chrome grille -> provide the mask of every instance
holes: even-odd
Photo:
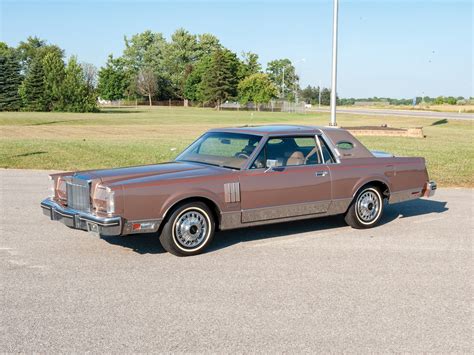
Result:
[[[74,177],[71,179],[73,180],[66,182],[67,198],[68,207],[78,210],[87,212],[91,212],[90,187],[90,182],[91,181]]]

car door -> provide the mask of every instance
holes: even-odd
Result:
[[[321,214],[327,211],[331,201],[331,177],[328,167],[321,158],[321,151],[318,146],[315,136],[299,136],[270,137],[249,169],[242,172],[240,176],[242,223],[246,223],[285,218],[306,215]],[[274,165],[273,169],[268,165]]]

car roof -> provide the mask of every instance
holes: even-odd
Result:
[[[268,135],[291,134],[317,134],[322,132],[324,128],[315,126],[293,125],[260,125],[258,126],[247,126],[227,128],[211,129],[210,132],[227,132],[240,133],[262,135]]]

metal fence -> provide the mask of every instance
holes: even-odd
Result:
[[[262,104],[248,103],[244,105],[237,102],[226,102],[220,105],[218,109],[227,110],[239,110],[255,111],[278,112],[287,112],[306,113],[307,109],[305,102],[292,102],[280,100],[273,100],[268,103]]]
[[[221,110],[250,111],[281,112],[307,113],[308,108],[305,102],[293,102],[281,100],[273,100],[264,104],[256,104],[251,102],[244,105],[234,101],[230,101],[220,104],[217,108]],[[184,107],[216,107],[213,105],[203,105],[199,103],[185,100],[159,100],[152,101],[152,106]],[[121,100],[113,101],[99,100],[99,105],[107,107],[134,106],[149,106],[149,101],[144,99],[138,100]]]

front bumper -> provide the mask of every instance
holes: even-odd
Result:
[[[44,214],[52,220],[58,221],[71,228],[84,230],[106,236],[114,236],[121,235],[123,222],[121,217],[101,217],[85,212],[62,206],[50,198],[47,198],[40,203]]]
[[[430,181],[426,183],[423,190],[422,196],[427,197],[431,197],[434,195],[437,188],[437,186],[436,182],[432,181]]]

